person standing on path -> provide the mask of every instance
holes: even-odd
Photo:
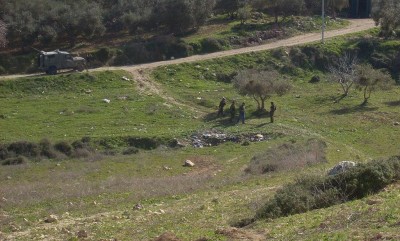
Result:
[[[224,115],[223,110],[224,112],[224,107],[226,104],[226,99],[227,98],[223,97],[219,104],[219,107],[217,116],[218,118],[221,114],[222,116]]]
[[[243,125],[244,123],[245,125],[245,103],[243,102],[239,108],[239,117],[237,122],[238,124],[241,119]]]
[[[276,110],[276,105],[275,107],[274,102],[271,102],[270,111],[270,123],[273,123],[274,121],[274,113]]]
[[[230,115],[231,115],[230,120],[230,122],[233,122],[234,119],[236,114],[236,110],[235,101],[232,101],[232,103],[229,109]]]

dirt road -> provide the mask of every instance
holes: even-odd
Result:
[[[110,70],[123,69],[129,71],[143,69],[152,69],[161,66],[171,65],[176,64],[206,60],[218,58],[240,54],[268,50],[280,47],[298,45],[320,41],[321,41],[321,33],[319,32],[317,33],[310,33],[293,37],[287,39],[279,40],[274,42],[256,46],[243,48],[224,51],[208,54],[191,56],[186,58],[182,58],[173,60],[156,62],[145,64],[141,64],[132,66],[112,67],[104,67],[96,69],[94,71]],[[359,32],[373,28],[376,25],[372,19],[350,19],[350,25],[344,28],[325,32],[325,39],[327,39],[342,35]]]
[[[321,41],[321,32],[316,33],[310,33],[293,37],[287,39],[279,40],[274,42],[256,46],[243,48],[224,51],[208,54],[191,56],[186,58],[182,58],[173,60],[156,62],[129,66],[109,67],[103,67],[95,69],[91,69],[90,71],[118,70],[123,69],[123,70],[132,71],[148,69],[152,69],[161,66],[177,64],[188,62],[193,62],[212,59],[246,53],[268,50],[280,47],[299,45],[314,42]],[[354,33],[370,29],[376,26],[372,19],[350,19],[350,25],[344,28],[325,32],[325,39],[347,34]],[[3,79],[23,77],[33,76],[35,75],[11,75],[9,76],[0,76],[0,80]]]

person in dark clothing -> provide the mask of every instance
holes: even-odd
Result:
[[[275,107],[274,102],[271,102],[270,111],[270,122],[273,123],[274,121],[274,113],[276,110],[276,105]]]
[[[234,117],[235,119],[236,110],[235,101],[232,101],[232,103],[229,109],[230,114],[231,116],[230,121],[233,122]]]
[[[219,107],[217,116],[218,118],[221,114],[222,116],[224,115],[223,110],[224,112],[224,107],[226,104],[226,99],[227,98],[223,97],[219,104]]]
[[[237,123],[239,123],[240,119],[244,125],[245,123],[245,104],[244,102],[240,105],[239,110],[239,119],[238,117]]]

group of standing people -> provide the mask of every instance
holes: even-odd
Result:
[[[239,107],[239,116],[236,122],[237,123],[242,122],[242,124],[245,124],[245,104],[243,101],[242,103]],[[230,121],[233,123],[236,115],[236,105],[235,100],[233,100],[229,108],[230,117]],[[217,117],[225,115],[224,114],[224,108],[226,104],[226,99],[227,98],[223,97],[219,104],[218,113],[217,112]],[[270,111],[270,122],[273,123],[274,121],[274,114],[276,110],[276,106],[275,106],[274,102],[271,102]]]

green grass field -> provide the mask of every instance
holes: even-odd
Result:
[[[400,240],[398,232],[400,213],[398,202],[400,191],[398,182],[388,187],[382,192],[363,199],[323,209],[273,220],[261,220],[244,229],[229,228],[241,219],[253,217],[258,209],[282,186],[302,176],[323,174],[336,163],[343,160],[364,162],[400,154],[399,143],[400,127],[394,124],[400,121],[400,88],[396,84],[392,90],[373,92],[368,106],[361,106],[363,94],[353,89],[349,96],[338,102],[334,102],[341,94],[338,84],[327,82],[325,73],[311,69],[293,68],[286,74],[293,86],[290,93],[281,97],[274,96],[269,99],[277,104],[276,123],[270,125],[268,116],[259,117],[255,114],[256,104],[250,96],[240,96],[229,82],[221,81],[220,75],[248,68],[261,68],[284,65],[284,60],[275,58],[272,52],[261,52],[196,63],[161,67],[150,74],[163,96],[141,91],[132,78],[129,72],[119,71],[62,74],[55,76],[25,78],[0,82],[0,143],[5,144],[22,140],[34,142],[47,138],[54,142],[63,140],[72,142],[87,136],[95,140],[107,139],[110,147],[115,153],[107,155],[99,153],[89,158],[68,158],[29,161],[22,165],[0,166],[0,239],[13,240],[79,240],[77,232],[84,229],[88,234],[87,240],[150,240],[169,230],[183,240],[302,240]],[[257,175],[245,171],[254,156],[267,152],[274,152],[287,143],[303,144],[310,139],[317,139],[326,143],[325,153],[327,162],[314,165]],[[234,135],[263,133],[270,137],[267,141],[244,143],[227,142],[217,146],[198,148],[191,147],[173,148],[162,145],[152,150],[140,149],[138,154],[122,155],[120,151],[127,147],[120,140],[125,137],[140,137],[174,139],[189,141],[192,134],[212,129]],[[247,104],[247,124],[231,124],[226,117],[216,118],[217,105],[222,96]],[[334,51],[354,44],[339,38],[327,43],[326,47]],[[392,49],[399,45],[398,41],[382,42],[382,48]],[[58,222],[48,223],[44,221],[51,213],[58,216]],[[196,165],[192,168],[182,166],[185,160],[192,160]],[[319,83],[308,83],[315,74],[322,78]],[[139,202],[144,209],[134,209]],[[165,96],[172,98],[172,103]]]

